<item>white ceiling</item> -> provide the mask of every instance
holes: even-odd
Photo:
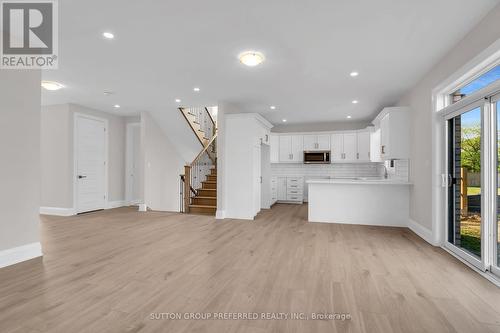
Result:
[[[182,1],[65,0],[59,2],[60,24],[60,55],[59,70],[45,71],[42,78],[62,82],[67,87],[57,92],[43,92],[43,105],[71,102],[110,112],[125,114],[148,110],[166,120],[164,112],[176,112],[175,98],[181,98],[184,105],[215,105],[220,101],[232,102],[247,112],[258,112],[274,123],[280,123],[282,118],[288,118],[288,124],[345,121],[348,114],[354,122],[369,120],[383,107],[394,103],[410,88],[474,26],[500,0],[310,0],[306,1],[270,0],[240,1],[236,0]],[[260,67],[248,68],[239,63],[237,55],[248,48],[265,53],[266,60]],[[112,31],[117,38],[111,41],[101,38],[103,31]],[[348,75],[353,70],[361,72],[358,78],[352,78]],[[103,96],[106,90],[115,91],[113,96]],[[192,92],[195,86],[202,88],[199,93]],[[123,107],[114,111],[113,104],[119,104]],[[278,110],[270,111],[269,105],[276,105]],[[354,99],[360,100],[356,106],[350,102]]]

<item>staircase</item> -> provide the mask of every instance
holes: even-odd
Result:
[[[189,206],[189,212],[191,213],[198,214],[215,215],[216,210],[217,206],[217,168],[211,168],[210,174],[206,175],[205,181],[202,181],[202,187],[196,190],[196,195],[191,198],[191,203]]]
[[[217,156],[216,145],[217,131],[215,123],[207,108],[179,108],[202,146],[202,150],[190,164],[185,166],[185,173],[181,177],[181,212],[187,213],[209,215],[215,215],[217,204],[217,171],[216,166]]]

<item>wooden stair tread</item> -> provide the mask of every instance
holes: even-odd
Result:
[[[190,204],[189,207],[192,208],[217,208],[217,206],[213,205],[202,205]]]

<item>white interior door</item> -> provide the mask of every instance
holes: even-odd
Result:
[[[75,151],[76,188],[75,194],[76,212],[79,213],[86,212],[105,208],[106,196],[106,121],[79,115],[75,115],[76,126],[75,141],[76,153]]]
[[[135,204],[139,203],[140,199],[140,182],[141,182],[139,169],[140,165],[140,124],[134,124],[129,124],[127,128],[127,160],[126,181],[127,201],[131,204]]]

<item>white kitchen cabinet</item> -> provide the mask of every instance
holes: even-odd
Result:
[[[381,133],[380,129],[378,129],[371,133],[370,134],[370,148],[371,146],[370,153],[370,158],[371,162],[382,162],[381,153]]]
[[[295,162],[299,162],[297,163],[303,162],[303,150],[304,152],[303,143],[303,136],[297,135],[295,135],[291,137],[291,145],[292,161]]]
[[[344,162],[355,162],[357,159],[357,133],[345,133],[344,136]]]
[[[303,140],[304,150],[307,151],[316,150],[317,140],[317,136],[315,135],[304,135]]]
[[[344,134],[332,134],[331,139],[331,161],[334,162],[338,162],[343,161]]]
[[[322,134],[324,135],[319,135],[317,136],[318,148],[320,150],[330,150],[330,135],[328,134]]]
[[[279,161],[283,163],[299,163],[303,161],[303,137],[299,135],[286,135],[282,136],[279,136]]]
[[[409,124],[410,116],[408,108],[400,107],[395,107],[393,108],[386,108],[381,112],[380,119],[380,135],[381,137],[380,152],[382,160],[397,159],[409,159]]]
[[[371,133],[367,131],[357,132],[357,161],[360,162],[368,162],[370,161],[370,157],[371,151],[370,142],[371,138],[370,137]]]
[[[271,191],[271,200],[270,204],[272,205],[276,203],[278,199],[278,182],[277,177],[271,177],[271,185],[270,183]]]
[[[356,131],[358,132],[336,133],[331,135],[331,162],[337,162],[351,163],[362,162],[370,162],[370,132],[366,131]]]
[[[331,138],[331,145],[332,149],[331,156],[331,162],[357,162],[357,136],[356,131],[352,133],[341,133],[333,134]]]
[[[277,200],[280,201],[286,201],[287,199],[287,178],[285,177],[277,177]]]
[[[279,153],[279,136],[275,135],[270,135],[270,162],[273,163],[279,163],[280,158]]]
[[[322,135],[304,135],[303,138],[303,150],[307,151],[324,150],[330,150],[330,135],[328,134],[324,134]]]
[[[290,162],[291,160],[291,136],[279,136],[279,161],[282,162]]]

